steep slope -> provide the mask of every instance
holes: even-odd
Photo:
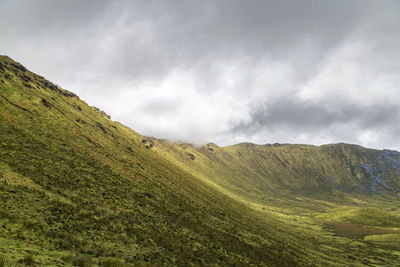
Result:
[[[212,145],[196,148],[187,144],[174,144],[145,137],[114,121],[106,114],[80,100],[76,95],[57,86],[28,70],[8,57],[2,56],[0,62],[0,252],[7,262],[31,261],[27,253],[34,254],[34,261],[47,265],[75,264],[83,266],[90,263],[115,266],[127,264],[187,265],[269,265],[273,266],[306,265],[358,265],[371,254],[369,249],[360,252],[357,247],[345,247],[323,229],[323,225],[302,217],[296,221],[271,211],[254,209],[249,203],[255,203],[264,196],[280,202],[293,185],[304,196],[313,191],[313,181],[304,186],[302,182],[314,177],[314,171],[320,173],[320,168],[312,162],[299,171],[302,175],[296,176],[287,164],[277,168],[279,160],[257,161],[266,148],[247,144],[224,148]],[[368,153],[348,158],[368,165],[381,152],[368,149]],[[341,178],[334,171],[344,160],[324,165],[325,172],[339,183]],[[339,188],[328,181],[321,181],[316,188],[322,187],[321,192],[340,192]],[[299,161],[306,155],[294,155],[286,161]],[[389,263],[394,262],[396,258],[389,255],[384,259]],[[396,180],[386,180],[388,186],[395,187]],[[390,169],[385,175],[396,175],[395,169]],[[373,167],[364,166],[375,174]],[[357,259],[348,257],[357,253]],[[335,161],[333,155],[328,162]]]
[[[396,151],[367,149],[356,145],[339,144],[319,146],[278,144],[270,145],[258,145],[247,143],[240,144],[228,147],[221,147],[211,144],[201,147],[196,147],[185,144],[176,145],[163,141],[155,140],[154,149],[158,151],[173,163],[197,175],[209,179],[219,187],[240,199],[261,204],[269,203],[278,199],[292,200],[292,205],[297,206],[302,202],[325,201],[339,203],[352,203],[374,199],[379,200],[399,200],[400,178],[400,153]]]

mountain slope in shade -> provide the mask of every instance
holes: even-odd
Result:
[[[394,247],[379,244],[377,240],[388,237],[396,247],[399,224],[398,217],[399,157],[397,152],[372,150],[344,144],[318,147],[297,145],[261,146],[250,144],[221,147],[211,144],[202,147],[173,143],[143,136],[117,122],[112,121],[108,115],[94,107],[89,106],[74,94],[29,71],[25,67],[5,56],[0,56],[0,215],[0,260],[12,263],[33,261],[45,265],[76,265],[87,266],[91,264],[114,266],[145,265],[207,265],[324,266],[358,266],[366,262],[394,264],[399,258]],[[333,234],[343,224],[364,226],[359,221],[369,221],[365,228],[372,233],[355,239],[344,232]],[[365,203],[368,201],[376,206],[383,203],[395,211],[377,211],[372,207],[365,215]]]

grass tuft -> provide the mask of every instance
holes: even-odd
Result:
[[[5,256],[0,256],[0,267],[6,267],[6,265],[7,267],[6,262],[7,264]]]
[[[35,266],[36,264],[35,259],[33,254],[29,253],[30,254],[25,255],[23,259],[19,261],[21,262],[19,263],[22,263],[26,265],[27,266]]]
[[[92,257],[91,257],[87,255],[77,255],[72,259],[72,263],[74,266],[85,267],[89,267],[93,266],[94,263]]]

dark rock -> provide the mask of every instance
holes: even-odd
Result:
[[[208,148],[209,151],[214,151],[214,149],[212,148]]]
[[[15,63],[10,63],[10,65],[19,70],[23,71],[24,72],[28,70],[23,66],[21,64]]]
[[[45,99],[43,97],[41,101],[42,103],[43,104],[47,107],[51,108],[51,104]]]
[[[110,118],[112,117],[105,112],[100,110],[99,112],[104,116],[108,118],[108,119],[112,119]]]
[[[60,91],[59,93],[64,96],[69,97],[77,97],[77,95],[69,91],[65,90],[60,90]]]
[[[32,80],[30,77],[24,74],[23,73],[22,77],[21,77],[24,82],[31,82]]]
[[[76,118],[76,122],[83,124],[85,124],[87,123],[83,120],[78,118],[77,120]]]
[[[91,108],[99,112],[100,110],[100,109],[94,106],[91,106]]]
[[[150,193],[144,193],[143,195],[146,197],[151,198],[154,196]]]
[[[61,87],[50,82],[46,80],[42,80],[41,82],[43,86],[62,95],[68,97],[77,97],[77,95],[67,90],[62,89]]]
[[[363,262],[363,264],[369,264],[370,262],[368,259],[364,259]]]
[[[107,132],[105,128],[101,123],[97,122],[96,121],[96,126],[102,130],[104,134],[107,134]]]
[[[23,84],[23,85],[28,88],[32,88],[31,89],[33,88],[30,84],[26,83]]]

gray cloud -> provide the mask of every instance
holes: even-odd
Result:
[[[399,109],[400,59],[397,55],[400,42],[398,31],[400,24],[398,1],[347,0],[329,1],[310,0],[300,1],[233,1],[229,0],[209,1],[61,1],[41,0],[37,1],[5,0],[0,11],[0,47],[2,52],[25,64],[28,68],[77,93],[88,102],[96,105],[110,113],[116,119],[145,134],[197,142],[213,141],[223,145],[241,141],[268,142],[295,142],[316,143],[344,141],[375,147],[399,148]]]
[[[276,103],[266,104],[264,109],[260,108],[251,113],[251,120],[235,127],[232,131],[243,133],[250,131],[254,133],[264,129],[278,131],[281,127],[290,128],[295,132],[309,133],[315,131],[320,131],[322,125],[326,129],[340,125],[350,125],[352,130],[355,128],[366,130],[379,130],[388,126],[397,127],[396,123],[400,120],[400,106],[396,104],[384,105],[376,104],[355,106],[353,102],[342,103],[331,107],[329,103],[319,104],[302,101],[289,97],[277,100]]]

